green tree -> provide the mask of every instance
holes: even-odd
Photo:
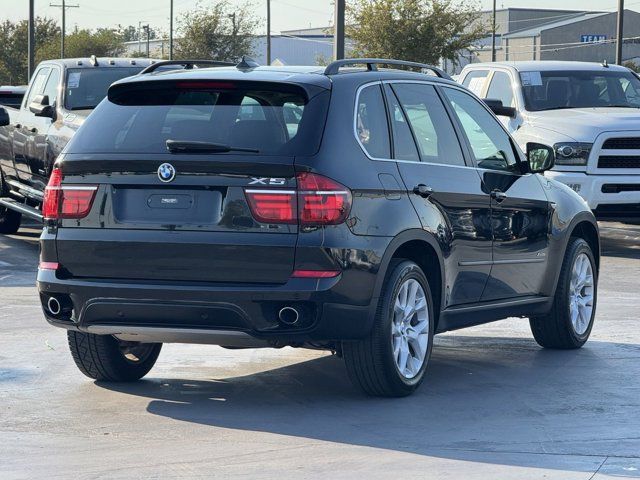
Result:
[[[252,5],[248,3],[240,6],[232,5],[226,0],[222,0],[211,6],[198,5],[195,10],[185,12],[178,21],[180,38],[175,45],[175,59],[212,59],[224,61],[235,61],[243,55],[251,55],[253,50],[251,34],[256,29],[260,22],[253,13]]]
[[[69,58],[80,57],[87,57],[94,55],[101,57],[114,57],[118,56],[124,52],[123,39],[122,34],[118,31],[105,28],[100,28],[94,31],[86,29],[78,29],[65,36],[65,57]],[[50,42],[38,50],[36,60],[41,61],[47,59],[60,58],[60,43]]]
[[[479,6],[474,2],[469,0],[353,0],[348,3],[347,15],[348,19],[346,33],[353,43],[354,47],[353,54],[359,56],[389,58],[435,64],[442,58],[456,61],[457,52],[470,46],[490,33],[490,26],[481,23]]]
[[[26,84],[28,80],[28,22],[24,20],[16,23],[6,20],[0,24],[0,84]],[[55,21],[48,18],[36,17],[35,22],[35,33],[36,59],[41,58],[41,52],[51,44],[59,42],[60,30]]]
[[[640,73],[640,66],[638,66],[635,62],[631,61],[625,61],[623,64],[624,67],[628,68],[633,71],[637,73]]]

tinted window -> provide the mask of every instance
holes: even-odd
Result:
[[[391,157],[389,135],[386,112],[382,95],[381,90],[379,85],[374,85],[365,88],[361,91],[358,100],[356,122],[356,134],[360,142],[371,157],[387,159]]]
[[[466,87],[470,89],[475,95],[481,96],[485,82],[489,74],[489,70],[473,70],[467,74],[462,83]]]
[[[31,83],[31,87],[27,98],[26,97],[25,106],[28,106],[33,100],[36,95],[42,94],[46,81],[51,70],[51,67],[41,67],[36,73]]]
[[[503,106],[508,106],[515,107],[515,104],[511,79],[507,73],[499,71],[495,71],[493,76],[486,96],[487,99],[496,99],[502,101]]]
[[[619,107],[636,108],[640,107],[640,80],[630,72],[613,71],[534,71],[532,72],[520,72],[526,109],[530,111],[550,110],[564,108],[580,108]]]
[[[468,139],[478,167],[496,170],[513,170],[517,164],[509,136],[492,114],[487,111],[481,103],[471,96],[459,90],[450,88],[443,88],[459,120]]]
[[[312,154],[317,151],[322,134],[328,98],[326,90],[308,100],[303,89],[293,85],[241,82],[208,82],[203,83],[193,82],[145,82],[122,85],[98,106],[73,138],[66,150],[70,152],[117,153],[167,153],[166,140],[172,140],[216,143],[237,148],[254,149],[265,155],[297,155]]]
[[[45,86],[43,94],[49,96],[49,105],[57,104],[58,93],[58,89],[60,78],[60,71],[56,68],[52,68],[51,72]]]
[[[142,67],[107,67],[90,69],[91,68],[76,69],[69,69],[67,73],[66,86],[65,107],[70,110],[87,109],[95,108],[106,95],[109,86],[116,81],[129,76],[135,75],[141,71]]]
[[[19,108],[23,98],[23,94],[18,93],[14,93],[0,92],[0,105],[9,106],[15,108]]]
[[[454,165],[465,165],[464,160],[456,134],[444,107],[433,86],[421,84],[407,84],[402,83],[392,85],[396,93],[413,132],[422,160],[427,162]]]
[[[384,87],[385,89],[389,106],[393,136],[394,154],[394,158],[399,160],[414,161],[418,162],[420,159],[414,139],[403,111],[394,93],[388,85]]]

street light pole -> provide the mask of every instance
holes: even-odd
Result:
[[[345,55],[345,0],[335,0],[334,25],[334,60],[344,59]]]
[[[173,11],[174,1],[170,0],[170,18],[169,39],[169,59],[173,61],[173,19],[174,15]]]
[[[619,0],[618,3],[617,29],[616,55],[616,64],[621,65],[622,63],[623,32],[624,8],[624,0]]]
[[[143,29],[146,33],[147,38],[146,41],[146,57],[149,58],[150,56],[150,28],[149,24],[143,26]]]
[[[496,62],[496,0],[493,0],[493,5],[492,26],[492,62]]]
[[[266,21],[267,25],[266,40],[266,51],[267,65],[271,65],[271,17],[270,0],[267,0],[267,14]]]
[[[34,0],[29,0],[29,10],[28,33],[28,75],[27,82],[30,80],[34,70],[35,37],[34,12]]]

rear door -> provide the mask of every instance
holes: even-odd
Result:
[[[535,175],[521,173],[517,164],[515,147],[509,136],[483,104],[462,90],[445,87],[443,90],[464,132],[480,174],[485,191],[491,195],[491,216],[493,247],[491,275],[482,297],[483,301],[495,300],[540,294],[543,289],[543,281],[547,267],[550,227],[550,205],[540,182]]]
[[[179,281],[282,284],[288,280],[293,270],[297,231],[294,160],[296,155],[311,155],[317,151],[322,133],[329,91],[319,88],[309,91],[299,86],[270,83],[184,81],[145,83],[139,88],[127,86],[97,108],[70,142],[63,160],[64,184],[97,185],[96,197],[86,218],[63,220],[57,236],[59,262],[75,277],[93,277],[156,281]],[[297,123],[283,112],[294,107],[298,113]],[[182,142],[180,150],[168,151],[170,142]]]
[[[426,228],[434,228],[434,219],[443,218],[435,233],[445,245],[446,306],[475,302],[479,301],[490,272],[491,248],[490,206],[488,193],[484,191],[475,169],[466,164],[462,149],[454,127],[434,86],[421,83],[399,83],[385,84],[385,90],[393,137],[394,153],[401,174],[413,204]]]

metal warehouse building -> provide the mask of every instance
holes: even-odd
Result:
[[[611,63],[615,62],[616,12],[582,11],[539,9],[509,8],[496,11],[496,54],[497,60],[515,61],[524,60],[569,60],[602,62],[604,59]],[[624,60],[633,59],[640,56],[640,13],[625,9],[623,56]],[[460,63],[491,61],[491,36],[481,41],[479,46],[461,55]],[[491,24],[491,11],[483,12],[482,22]]]

